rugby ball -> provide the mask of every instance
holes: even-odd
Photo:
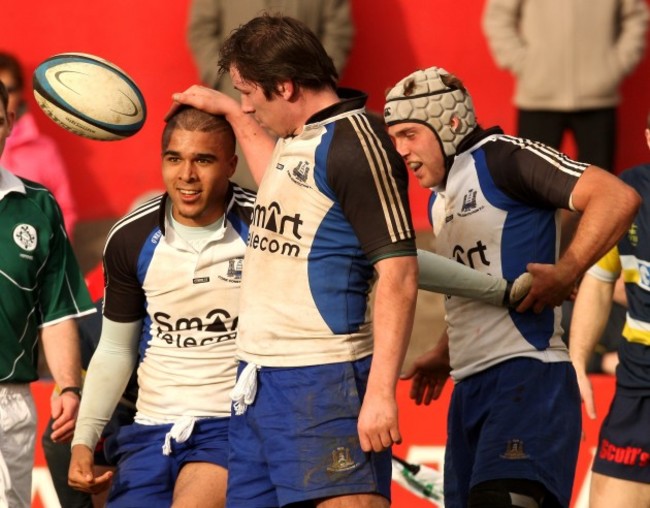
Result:
[[[37,103],[46,114],[59,125],[77,135],[96,140],[109,141],[120,140],[136,134],[143,127],[146,117],[146,107],[144,97],[135,82],[121,69],[107,60],[86,53],[63,53],[52,56],[38,65],[33,74],[33,90]]]

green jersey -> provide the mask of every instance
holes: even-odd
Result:
[[[52,194],[44,186],[19,178],[0,166],[0,383],[21,383],[32,382],[38,378],[37,370],[39,330],[43,327],[94,312],[95,308],[91,300],[76,259],[64,229],[61,212]]]

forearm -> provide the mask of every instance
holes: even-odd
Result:
[[[227,120],[231,123],[237,139],[237,142],[240,146],[255,182],[259,185],[266,170],[271,160],[276,141],[266,130],[262,128],[252,115],[247,114],[240,110],[226,115]]]
[[[58,323],[46,326],[41,329],[41,339],[46,360],[50,371],[55,382],[59,388],[74,387],[79,387],[81,384],[81,366],[78,331],[74,319],[68,319]]]
[[[374,354],[368,384],[367,395],[379,395],[383,397],[394,397],[396,385],[408,346],[412,329],[417,293],[417,262],[415,257],[401,257],[382,260],[376,266],[379,273],[374,303]]]
[[[136,363],[137,355],[137,342],[141,326],[141,322],[125,323],[116,323],[104,318],[102,326],[102,333],[99,344],[90,362],[86,377],[76,430],[73,440],[72,445],[82,444],[93,450],[106,424],[112,415],[125,389]]]
[[[507,284],[506,280],[486,274],[470,268],[462,264],[431,252],[418,249],[418,265],[419,269],[418,284],[419,289],[445,294],[476,299],[495,305],[502,305]]]
[[[612,304],[613,284],[598,280],[587,272],[580,286],[575,302],[570,326],[569,345],[571,360],[578,371],[585,372],[589,361],[604,330],[609,316]]]

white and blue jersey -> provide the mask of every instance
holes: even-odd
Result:
[[[160,422],[175,421],[181,416],[226,417],[230,415],[229,391],[234,387],[236,370],[235,353],[243,260],[255,195],[232,184],[229,191],[224,225],[214,233],[203,248],[196,250],[169,226],[169,203],[166,195],[151,200],[120,220],[109,233],[104,253],[106,281],[104,308],[104,317],[117,322],[144,321],[139,347],[137,416]]]
[[[371,314],[368,299],[374,276],[373,264],[384,257],[416,255],[407,191],[408,179],[403,162],[393,147],[379,119],[370,118],[364,111],[366,96],[356,93],[351,97],[323,110],[311,118],[300,134],[278,141],[258,192],[246,253],[246,265],[242,285],[241,321],[238,342],[238,357],[255,364],[270,367],[314,365],[356,360],[372,354]]]
[[[528,263],[555,263],[558,255],[560,234],[559,208],[570,208],[570,196],[575,184],[587,165],[572,160],[545,145],[505,135],[497,128],[486,131],[478,129],[463,141],[450,169],[446,183],[433,194],[430,203],[430,217],[436,241],[436,252],[480,271],[512,280],[524,272]],[[561,339],[560,309],[546,309],[540,314],[522,313],[460,297],[447,297],[446,305],[452,377],[457,381],[507,360],[518,357],[536,358],[544,362],[569,361],[568,351]]]

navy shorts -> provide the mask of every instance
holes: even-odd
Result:
[[[175,482],[183,465],[192,462],[207,462],[227,468],[228,448],[228,428],[230,418],[207,418],[195,421],[193,432],[186,442],[178,443],[172,439],[172,453],[164,456],[162,450],[167,432],[171,429],[172,424],[156,425],[144,425],[136,423],[120,427],[106,445],[106,454],[112,462],[118,465],[110,490],[107,507],[120,507],[171,506]]]
[[[487,481],[502,479],[522,479],[541,482],[562,506],[569,506],[581,434],[581,406],[579,390],[573,366],[569,362],[545,363],[534,359],[518,358],[507,361],[460,381],[454,388],[448,415],[448,439],[446,449],[444,479],[445,504],[446,508],[466,508],[470,488]]]
[[[231,508],[272,508],[326,497],[365,493],[377,493],[390,499],[391,466],[391,454],[389,450],[379,453],[367,453],[361,450],[357,430],[357,421],[367,381],[371,357],[359,361],[295,368],[263,368],[258,371],[258,386],[256,398],[243,415],[231,417],[229,469],[226,507]],[[240,362],[239,374],[246,364]]]
[[[617,386],[616,392],[611,404],[608,414],[603,422],[599,436],[599,442],[592,468],[594,472],[610,477],[637,482],[650,483],[650,397],[644,396],[632,396],[628,393],[622,393]]]

